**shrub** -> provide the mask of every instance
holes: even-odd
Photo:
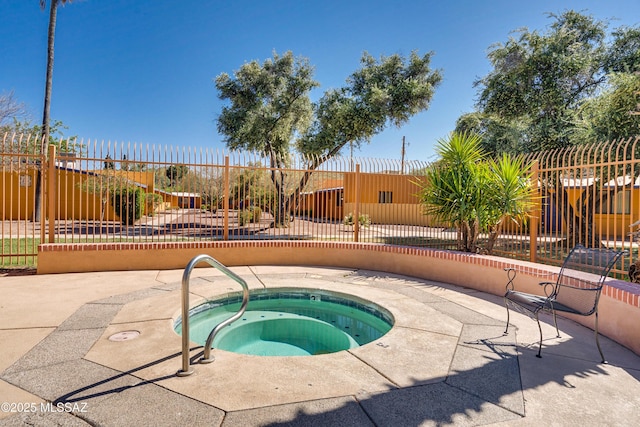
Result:
[[[244,209],[238,212],[238,222],[240,226],[243,226],[251,222],[252,216],[252,212],[248,209]]]
[[[250,222],[255,223],[261,222],[260,221],[262,213],[262,209],[260,207],[256,206],[252,206],[249,210],[253,213],[252,214]]]
[[[163,200],[162,196],[158,194],[154,193],[146,193],[145,195],[146,207],[146,211],[148,215],[152,215],[162,206]]]
[[[457,250],[476,253],[480,249],[490,255],[505,222],[521,223],[527,219],[534,202],[534,187],[530,184],[532,180],[530,164],[526,164],[523,157],[512,157],[506,154],[496,159],[490,159],[482,147],[482,139],[478,134],[453,132],[447,139],[439,140],[435,150],[442,158],[427,169],[425,183],[421,185],[419,196],[425,214],[432,215],[438,222],[453,223],[457,228]],[[484,248],[478,248],[478,238],[481,232],[486,232],[490,235]]]
[[[117,187],[112,190],[112,202],[116,213],[120,218],[121,222],[126,225],[131,225],[141,218],[144,210],[145,193],[141,188],[134,186],[124,186],[120,187]]]
[[[238,221],[240,226],[243,226],[249,223],[257,223],[260,221],[262,213],[262,208],[255,206],[250,206],[249,208],[239,211],[238,216]]]
[[[358,221],[360,226],[367,227],[372,223],[368,214],[359,214],[358,217]],[[353,213],[351,212],[345,216],[343,220],[343,224],[346,226],[350,226],[354,225],[354,222]]]
[[[367,214],[360,214],[359,217],[359,224],[364,227],[369,227],[371,223],[371,220],[369,215]]]
[[[202,193],[202,204],[201,209],[215,213],[219,207],[220,202],[219,198],[217,194],[206,191]]]

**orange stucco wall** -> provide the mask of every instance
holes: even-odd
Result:
[[[56,178],[56,186],[57,197],[55,197],[55,211],[56,219],[94,219],[115,220],[116,216],[110,204],[103,202],[100,194],[92,193],[86,190],[87,185],[91,185],[91,180],[100,180],[99,176],[84,174],[71,170],[58,170]]]
[[[413,176],[376,173],[360,173],[360,179],[358,192],[360,196],[359,207],[359,213],[369,215],[372,223],[377,224],[385,224],[431,226],[440,226],[431,217],[424,215],[422,206],[417,195],[424,180],[424,176]],[[356,206],[356,173],[345,173],[344,182],[344,213],[355,212]],[[391,197],[390,201],[384,197]],[[380,192],[387,193],[381,196]]]
[[[55,204],[55,219],[92,219],[117,220],[118,218],[110,203],[104,203],[100,194],[93,193],[85,189],[92,179],[100,183],[101,176],[90,172],[81,172],[69,169],[56,168],[54,189],[56,193],[52,196]],[[4,220],[18,220],[31,219],[33,215],[35,195],[35,185],[37,174],[35,169],[1,171],[0,176],[0,188],[2,192],[2,203],[0,203],[0,217]],[[118,175],[144,186],[147,192],[153,192],[154,172],[128,171],[109,171],[109,176]],[[46,208],[49,198],[47,197],[44,202],[46,213],[48,208]],[[49,194],[44,188],[45,194]]]
[[[24,170],[1,171],[0,176],[0,189],[2,196],[0,203],[0,219],[6,220],[30,219],[33,217],[35,185],[37,173],[35,169],[26,169]]]
[[[404,204],[396,203],[390,204],[368,203],[359,203],[359,213],[368,215],[373,224],[413,225],[438,227],[443,225],[439,224],[429,216],[423,214],[423,207],[418,204]],[[355,212],[355,203],[344,203],[344,212]]]
[[[360,173],[359,191],[361,203],[379,203],[379,192],[388,192],[392,193],[392,204],[415,204],[419,203],[416,195],[421,187],[415,183],[424,181],[424,177],[420,176],[414,176],[374,173]],[[354,203],[356,199],[356,173],[344,173],[344,199],[346,203]]]

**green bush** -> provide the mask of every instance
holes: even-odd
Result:
[[[145,193],[146,211],[148,215],[154,215],[156,211],[163,203],[163,199],[161,195],[154,193]]]
[[[144,210],[145,194],[141,188],[134,186],[126,186],[113,189],[112,198],[112,202],[116,213],[120,218],[121,222],[126,225],[133,225],[137,220],[141,218]]]
[[[253,206],[249,209],[252,211],[252,214],[250,222],[255,223],[261,222],[260,221],[262,213],[262,209],[257,206]]]
[[[252,206],[248,208],[239,211],[238,216],[238,222],[241,227],[249,223],[257,223],[261,220],[262,210],[259,206]]]
[[[367,227],[372,223],[368,214],[359,214],[358,217],[358,221],[360,226],[365,227]],[[353,213],[351,212],[345,216],[343,220],[343,224],[346,226],[354,226],[354,222]]]
[[[213,193],[207,192],[202,192],[202,204],[201,209],[215,213],[219,207],[221,201],[219,199],[218,195]]]
[[[252,218],[252,213],[253,212],[248,209],[244,209],[238,212],[238,222],[240,226],[243,226],[251,222]]]

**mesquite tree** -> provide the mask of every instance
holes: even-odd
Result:
[[[223,108],[218,120],[218,132],[224,135],[227,146],[232,149],[243,149],[261,152],[269,158],[271,179],[274,186],[274,217],[276,226],[285,226],[289,217],[289,211],[315,169],[328,159],[338,154],[345,145],[365,142],[390,125],[401,126],[414,115],[428,108],[435,89],[442,79],[439,71],[430,69],[431,53],[421,56],[414,52],[407,58],[397,55],[376,59],[364,52],[361,61],[362,67],[348,78],[344,87],[326,92],[315,105],[309,98],[310,90],[320,85],[313,78],[313,69],[306,58],[295,58],[290,51],[281,56],[276,54],[262,64],[254,61],[245,64],[231,76],[224,73],[215,78],[220,99],[230,101],[230,105]],[[308,162],[300,180],[290,186],[283,170],[292,149],[308,157]]]

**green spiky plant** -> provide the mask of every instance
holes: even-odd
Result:
[[[512,158],[506,155],[497,160],[488,159],[481,147],[481,137],[472,133],[451,133],[448,138],[439,140],[435,150],[441,159],[426,171],[426,179],[418,194],[426,215],[432,215],[436,220],[454,224],[457,230],[457,250],[469,252],[478,252],[478,237],[481,232],[489,232],[489,239],[484,251],[490,254],[507,218],[516,221],[524,221],[534,204],[533,190],[530,184],[529,165],[525,165],[522,158]]]

